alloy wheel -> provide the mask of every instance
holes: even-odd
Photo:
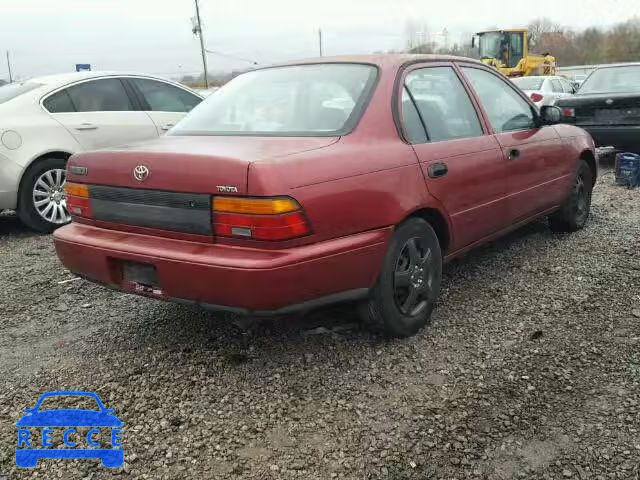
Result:
[[[36,210],[41,217],[48,222],[55,224],[63,224],[69,222],[70,218],[66,205],[66,198],[64,188],[66,178],[64,169],[52,169],[44,172],[37,179],[34,185],[32,194],[33,204]]]
[[[394,299],[398,308],[403,315],[412,316],[421,314],[432,300],[433,273],[432,263],[433,257],[431,249],[424,246],[420,238],[415,237],[408,240],[403,247],[397,260],[394,273]]]
[[[582,175],[578,175],[574,184],[573,189],[573,206],[576,218],[579,223],[583,222],[588,210],[588,198],[587,193]]]

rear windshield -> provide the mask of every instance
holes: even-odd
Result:
[[[213,135],[328,136],[345,134],[355,126],[370,95],[377,76],[377,69],[373,66],[358,64],[315,64],[309,65],[270,68],[243,74],[208,97],[171,130],[170,135]]]
[[[544,78],[531,77],[522,77],[520,78],[516,78],[512,79],[513,83],[517,85],[521,90],[541,90]]]
[[[18,96],[42,86],[42,84],[36,82],[30,81],[19,83],[13,83],[5,85],[0,87],[0,104],[4,103]]]
[[[636,93],[640,92],[640,65],[632,66],[608,67],[595,70],[584,82],[580,88],[579,94],[594,93]]]

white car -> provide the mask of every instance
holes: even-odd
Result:
[[[0,86],[0,210],[16,210],[23,223],[37,231],[47,232],[69,221],[64,192],[66,160],[76,152],[103,148],[158,137],[167,131],[202,100],[201,96],[182,85],[156,77],[141,75],[89,72],[82,72],[34,78],[23,82]]]
[[[576,91],[573,85],[566,78],[559,76],[529,76],[523,77],[512,78],[513,84],[515,84],[528,95],[535,104],[539,107],[546,105],[554,105],[558,99],[567,97],[573,95]]]
[[[573,83],[578,87],[576,88],[580,88],[582,84],[586,79],[588,75],[584,74],[575,74],[573,78]]]
[[[205,99],[207,97],[219,89],[219,87],[211,87],[207,89],[201,88],[197,88],[193,90]]]

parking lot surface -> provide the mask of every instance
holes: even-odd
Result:
[[[57,261],[50,236],[31,234],[10,215],[0,218],[0,478],[206,478],[307,479],[512,478],[639,479],[640,460],[640,191],[613,186],[613,175],[605,172],[594,192],[592,216],[587,229],[571,235],[553,235],[541,220],[445,266],[442,297],[431,325],[409,340],[386,340],[360,329],[350,308],[336,308],[307,315],[251,323],[186,307],[130,296],[76,279]],[[42,460],[33,471],[15,467],[16,421],[48,390],[95,391],[124,424],[121,434],[126,463],[118,470],[105,469],[95,460]]]

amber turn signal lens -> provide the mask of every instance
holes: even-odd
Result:
[[[268,199],[248,198],[220,197],[214,197],[212,207],[214,212],[235,213],[249,215],[277,215],[296,211],[300,209],[300,205],[295,200],[288,198],[272,198]]]
[[[216,236],[260,240],[280,241],[293,239],[311,234],[311,228],[298,202],[292,198],[286,197],[257,198],[235,197],[214,197],[212,203],[213,210],[212,215],[213,229]]]
[[[65,192],[66,196],[73,196],[83,198],[89,198],[89,192],[88,185],[68,182],[65,182]]]

